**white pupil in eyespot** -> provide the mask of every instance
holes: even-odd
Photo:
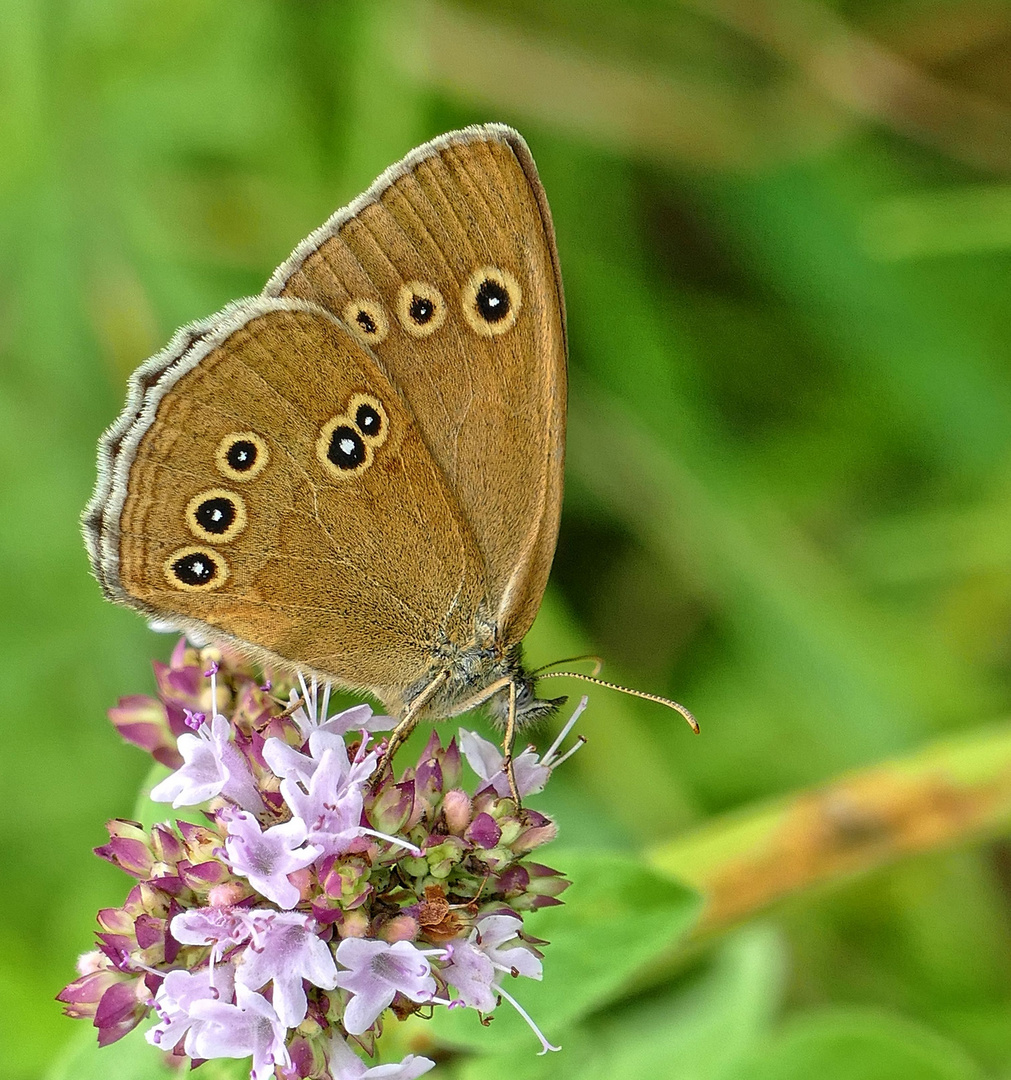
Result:
[[[204,576],[206,569],[204,563],[198,560],[192,564],[192,569],[195,576],[200,577]]]
[[[346,454],[350,456],[355,450],[356,446],[353,440],[347,438],[340,441],[340,449]]]

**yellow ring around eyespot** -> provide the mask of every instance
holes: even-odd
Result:
[[[224,489],[215,488],[203,492],[193,497],[186,506],[185,516],[187,525],[192,533],[199,539],[216,544],[227,543],[236,537],[245,529],[248,519],[244,501],[237,493]],[[225,531],[217,533],[207,530],[197,521],[196,512],[202,504],[210,499],[226,499],[233,505],[235,512],[234,519]]]
[[[330,476],[342,480],[350,479],[358,476],[370,467],[374,457],[372,444],[360,434],[352,417],[340,415],[334,417],[324,425],[316,442],[316,455],[324,469]],[[351,468],[342,468],[331,461],[328,455],[333,434],[341,426],[348,428],[361,439],[364,455],[363,461]]]
[[[342,310],[342,318],[349,331],[358,341],[367,346],[379,345],[387,336],[389,331],[389,321],[379,301],[363,298],[355,298],[348,302]],[[375,327],[371,332],[362,324],[368,320]]]
[[[389,433],[390,422],[384,406],[378,399],[371,395],[363,393],[353,395],[347,407],[347,415],[351,420],[350,426],[354,427],[362,436],[366,444],[376,449],[383,445]],[[368,435],[358,426],[356,413],[361,405],[368,405],[378,413],[381,419],[381,425],[379,435]]]
[[[261,473],[268,463],[270,455],[266,442],[260,435],[251,431],[229,433],[222,438],[215,452],[215,463],[219,471],[227,478],[241,482],[252,480]],[[249,442],[255,447],[257,454],[252,466],[245,470],[237,470],[228,461],[227,456],[228,452],[236,442]]]
[[[164,561],[163,568],[165,576],[171,586],[182,591],[204,592],[216,589],[225,583],[229,576],[228,564],[221,554],[210,549],[196,546],[191,546],[176,550]],[[193,584],[182,581],[173,571],[174,564],[190,555],[201,555],[215,566],[216,572],[210,580],[204,583]]]
[[[522,304],[522,290],[516,278],[509,272],[499,267],[486,266],[474,271],[461,291],[461,301],[465,319],[472,329],[481,336],[492,337],[506,332],[515,324]],[[490,321],[482,316],[477,305],[477,298],[480,287],[486,281],[493,282],[505,290],[509,299],[509,310],[503,318],[497,321]]]
[[[415,337],[421,338],[429,336],[443,325],[447,314],[447,306],[442,295],[434,285],[419,281],[411,281],[400,287],[397,298],[396,309],[399,320],[406,332]],[[434,307],[428,322],[418,323],[411,315],[411,308],[415,298],[429,301]]]

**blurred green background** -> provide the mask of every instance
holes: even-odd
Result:
[[[558,815],[567,849],[616,851],[692,875],[692,839],[760,818],[765,800],[790,794],[951,736],[959,746],[987,730],[988,803],[981,817],[960,817],[951,800],[878,793],[900,808],[876,818],[883,870],[808,874],[801,860],[776,869],[799,876],[788,903],[742,905],[743,928],[722,926],[635,976],[550,1059],[552,1077],[1011,1077],[1011,846],[1001,837],[1011,738],[1000,725],[1011,698],[1011,8],[978,0],[767,0],[500,0],[496,3],[291,0],[0,0],[0,661],[3,684],[0,912],[0,1077],[40,1079],[85,1027],[63,1019],[53,999],[90,943],[96,908],[121,903],[129,882],[90,854],[109,817],[130,815],[147,760],[117,738],[103,713],[121,695],[152,690],[149,662],[172,645],[102,599],[89,575],[76,521],[93,485],[95,439],[120,410],[126,375],[183,324],[257,291],[297,241],[415,144],[464,123],[498,119],[519,127],[531,146],[553,209],[569,310],[572,403],[564,522],[550,591],[527,651],[535,664],[591,649],[606,658],[605,676],[682,699],[702,720],[701,739],[660,708],[594,691],[584,728],[590,740],[537,805]],[[954,824],[928,833],[917,858],[893,859],[928,816]],[[499,1076],[452,1058],[442,1075]],[[637,935],[635,912],[613,923],[614,942]]]

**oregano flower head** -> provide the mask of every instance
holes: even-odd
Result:
[[[397,1064],[368,1064],[385,1023],[441,1008],[469,1008],[488,1015],[505,999],[528,1021],[544,1052],[555,1049],[504,983],[542,976],[542,943],[524,935],[523,914],[558,900],[568,881],[529,856],[557,832],[551,819],[510,799],[500,751],[466,729],[445,746],[434,733],[417,762],[398,774],[381,764],[384,743],[374,736],[394,725],[364,704],[328,716],[329,687],[269,679],[227,651],[195,648],[182,641],[168,665],[156,665],[158,696],[124,698],[109,714],[122,734],[174,771],[152,789],[152,799],[180,806],[205,806],[205,823],[174,821],[146,830],[133,821],[112,821],[109,842],[96,851],[137,879],[122,907],[99,912],[98,948],[79,961],[80,976],[59,995],[68,1015],[91,1019],[104,1046],[155,1015],[145,1037],[175,1061],[249,1056],[251,1080],[413,1080],[434,1067],[429,1059],[410,1054]],[[540,790],[565,756],[556,751],[568,728],[543,759],[526,750],[515,761],[521,796]],[[464,783],[461,750],[478,778],[474,793]]]

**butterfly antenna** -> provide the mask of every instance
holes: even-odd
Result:
[[[569,664],[586,660],[592,660],[594,665],[592,676],[598,675],[603,665],[603,658],[594,654],[584,654],[551,662],[536,669],[529,674],[534,678],[551,669],[565,664]]]
[[[580,673],[568,671],[564,672],[550,672],[539,677],[544,679],[548,678],[565,677],[581,680],[589,683],[660,704],[677,712],[685,719],[694,732],[698,734],[700,730],[697,720],[687,708],[672,699],[619,685],[591,676]]]

